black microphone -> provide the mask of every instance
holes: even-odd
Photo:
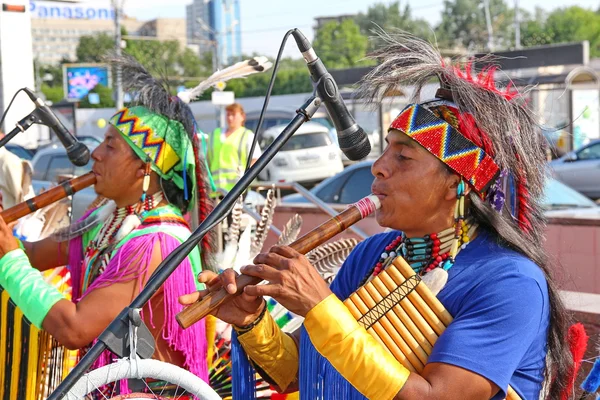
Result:
[[[28,88],[23,88],[24,91],[35,104],[37,109],[36,114],[43,124],[51,128],[55,133],[65,148],[71,163],[77,166],[84,166],[89,162],[90,156],[90,152],[88,148],[74,137],[60,121],[48,105],[31,90]]]
[[[367,135],[361,127],[357,124],[345,105],[334,80],[314,51],[311,44],[308,40],[298,29],[293,29],[292,34],[307,64],[312,79],[317,85],[316,89],[319,96],[324,103],[328,113],[330,116],[337,132],[340,149],[349,159],[354,161],[363,159],[371,152],[371,146]]]

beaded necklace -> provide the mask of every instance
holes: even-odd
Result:
[[[415,272],[421,276],[437,267],[442,268],[447,271],[453,266],[456,255],[468,245],[477,228],[477,224],[471,224],[470,220],[465,221],[460,221],[457,225],[461,228],[452,227],[437,233],[433,233],[417,238],[408,238],[403,234],[399,235],[389,244],[385,248],[378,261],[375,265],[371,274],[366,277],[365,282],[369,279],[376,276],[391,264],[397,256],[401,255],[411,266]],[[454,255],[452,254],[453,246],[456,241],[458,245]]]
[[[95,238],[90,241],[84,252],[84,263],[86,270],[83,288],[85,288],[97,276],[103,272],[110,260],[110,251],[117,235],[128,217],[134,217],[143,220],[143,216],[149,211],[157,207],[163,199],[163,192],[158,192],[153,195],[147,196],[142,203],[119,208],[112,212],[108,218],[103,224]]]

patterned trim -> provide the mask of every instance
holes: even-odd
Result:
[[[413,275],[407,279],[392,291],[367,312],[359,318],[357,322],[366,329],[369,329],[411,293],[421,281],[421,277],[417,275]],[[364,289],[362,286],[359,290]]]
[[[457,130],[445,121],[436,117],[432,112],[417,104],[412,104],[407,106],[391,124],[390,129],[396,129],[400,130],[419,143],[458,174],[465,178],[478,193],[485,192],[490,185],[494,182],[500,172],[499,167],[489,155],[482,149],[465,137]]]
[[[145,124],[141,118],[131,113],[129,109],[125,108],[118,112],[112,117],[111,122],[117,129],[146,154],[161,171],[165,173],[171,169],[178,163],[180,159],[173,148],[161,137],[155,133],[153,128]]]

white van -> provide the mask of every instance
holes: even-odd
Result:
[[[341,151],[331,140],[328,128],[317,122],[305,122],[294,134],[259,175],[260,180],[275,182],[316,182],[332,176],[342,171],[344,167],[341,158]],[[260,148],[264,151],[286,127],[286,125],[278,125],[264,131],[260,139]]]

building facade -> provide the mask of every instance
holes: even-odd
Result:
[[[96,1],[91,5],[80,2],[73,2],[30,0],[32,44],[34,58],[42,65],[55,65],[60,63],[64,60],[76,61],[76,50],[81,36],[94,35],[103,33],[113,36],[115,31],[114,14],[110,1]],[[123,16],[121,24],[130,36],[154,37],[158,40],[178,40],[182,46],[186,46],[187,42],[185,23],[184,19],[161,18],[150,21],[140,21],[134,18]]]
[[[241,39],[241,19],[240,4],[239,0],[193,0],[193,3],[186,7],[187,32],[188,44],[192,44],[196,46],[201,54],[207,52],[213,52],[216,48],[218,61],[221,66],[229,64],[240,59],[242,54]]]

